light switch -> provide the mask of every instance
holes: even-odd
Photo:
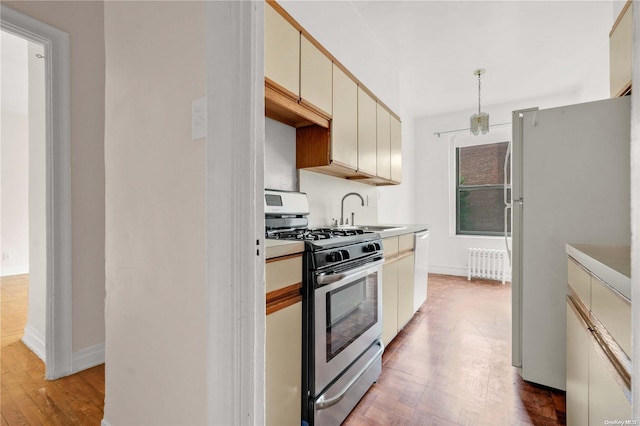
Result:
[[[206,138],[207,134],[207,107],[206,96],[203,96],[192,101],[192,140],[196,140]]]

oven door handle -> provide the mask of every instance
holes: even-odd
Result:
[[[319,274],[316,278],[316,283],[320,285],[324,285],[333,283],[344,280],[349,280],[366,270],[376,267],[384,263],[384,259],[383,259],[364,265],[360,267],[349,270],[348,273],[328,274]]]
[[[337,395],[327,399],[326,400],[324,395],[320,396],[315,403],[316,409],[325,409],[337,404],[342,400],[345,395],[360,377],[366,373],[366,372],[373,364],[380,357],[381,357],[384,351],[384,345],[382,341],[378,339],[378,343],[380,346],[380,348],[370,360],[362,368],[345,386]]]

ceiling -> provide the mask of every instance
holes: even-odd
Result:
[[[478,81],[473,71],[478,68],[487,69],[482,78],[482,105],[493,105],[593,89],[596,97],[606,97],[608,93],[608,35],[613,22],[614,6],[612,1],[343,1],[323,1],[321,19],[330,20],[345,12],[345,3],[349,4],[352,13],[367,26],[394,63],[399,76],[397,92],[403,111],[414,117],[477,108]],[[312,1],[299,3],[298,9],[311,7]]]

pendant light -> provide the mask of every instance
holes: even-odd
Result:
[[[485,73],[486,69],[477,69],[472,73],[478,76],[478,114],[473,114],[470,118],[470,130],[473,135],[477,135],[481,132],[482,134],[486,134],[489,130],[489,114],[485,112],[481,112],[481,75]]]

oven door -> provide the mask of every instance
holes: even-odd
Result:
[[[382,335],[382,259],[341,273],[316,275],[316,288],[314,292],[315,314],[315,360],[314,364],[315,368],[315,396],[319,395],[333,380],[337,378]]]

